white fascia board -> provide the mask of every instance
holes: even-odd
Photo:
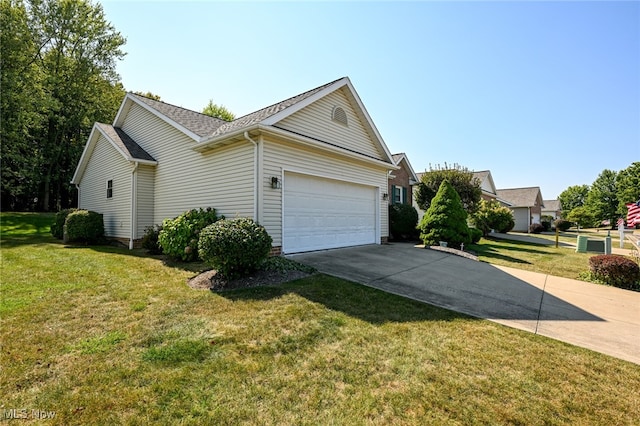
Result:
[[[122,150],[100,127],[96,125],[96,128],[100,133],[112,146],[114,148],[122,155],[125,160],[130,161],[135,161],[130,155]],[[96,141],[97,143],[97,138]]]
[[[96,136],[97,123],[94,123],[91,131],[84,148],[82,154],[75,171],[72,179],[70,183],[73,184],[79,184],[79,181],[82,176],[86,167],[86,163],[95,145],[97,139]]]
[[[192,139],[196,142],[201,142],[204,138],[196,134],[145,103],[128,93],[125,98],[125,101],[114,121],[114,127],[121,127],[124,117],[119,117],[121,110],[125,113],[129,111],[130,105],[125,108],[124,105],[127,100],[135,103],[160,119]]]
[[[210,139],[202,141],[191,148],[193,150],[197,152],[202,152],[208,150],[213,149],[220,143],[239,136],[243,136],[245,132],[251,132],[256,130],[260,130],[261,126],[257,124],[252,124],[252,125],[245,127],[240,128],[232,132]]]
[[[364,105],[348,77],[345,77],[346,81],[346,86],[348,87],[351,94],[363,116],[370,129],[379,145],[382,149],[390,163],[393,163],[392,155],[389,150],[381,135],[378,131],[372,119],[368,113]]]
[[[157,165],[157,161],[153,161],[141,159],[135,159],[121,149],[100,127],[97,122],[96,124],[95,122],[90,134],[73,177],[70,183],[73,184],[78,184],[83,174],[90,156],[101,134],[119,153],[120,153],[125,160],[147,165]]]
[[[333,92],[348,83],[348,78],[344,77],[305,99],[271,116],[260,122],[263,125],[271,126],[285,118],[297,112],[318,100]]]
[[[402,157],[398,163],[398,164],[403,160],[405,161],[408,167],[411,174],[411,178],[415,181],[418,182],[419,180],[406,154],[404,153],[403,152]]]

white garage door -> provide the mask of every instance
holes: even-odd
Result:
[[[292,253],[375,243],[376,237],[376,189],[368,186],[292,173],[286,173],[284,180],[283,235],[283,252]]]

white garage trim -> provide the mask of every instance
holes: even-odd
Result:
[[[285,254],[350,246],[379,243],[380,239],[380,188],[370,185],[291,170],[282,170],[282,249]]]

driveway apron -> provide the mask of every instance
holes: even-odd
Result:
[[[510,268],[500,267],[439,251],[418,248],[409,243],[396,243],[387,245],[371,245],[298,254],[289,257],[300,262],[313,266],[322,272],[395,294],[556,339],[640,364],[640,293]]]

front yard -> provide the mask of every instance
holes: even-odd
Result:
[[[49,424],[403,424],[635,424],[640,417],[640,366],[612,357],[392,295],[323,274],[280,285],[216,293],[188,288],[186,281],[198,273],[198,265],[170,264],[142,252],[106,247],[66,247],[47,233],[51,216],[2,213],[0,332],[2,344],[0,363],[0,413],[5,420],[23,412],[31,419],[39,412],[55,413]],[[507,255],[494,246],[488,248],[495,258]],[[525,245],[518,250],[541,251]]]

